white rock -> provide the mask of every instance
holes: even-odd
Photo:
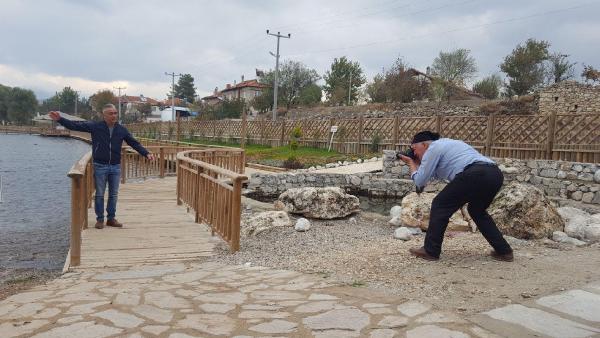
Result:
[[[587,240],[590,242],[594,243],[596,242],[600,242],[600,224],[593,224],[586,226],[584,230],[585,238]]]
[[[305,218],[302,218],[298,219],[295,225],[295,230],[299,232],[301,232],[308,231],[311,227],[310,221]]]
[[[395,217],[399,217],[401,214],[401,210],[402,210],[401,206],[397,205],[394,205],[390,210],[390,215],[392,218]]]
[[[349,223],[352,224],[357,224],[357,219],[355,217],[351,217],[349,220]]]
[[[246,234],[255,236],[261,233],[272,229],[278,227],[286,227],[292,225],[289,217],[285,211],[265,211],[257,214],[244,222],[244,230]]]
[[[412,234],[410,230],[408,228],[404,227],[399,227],[401,228],[396,229],[394,233],[394,238],[406,241],[410,240],[412,238]]]
[[[583,217],[587,218],[591,215],[583,210],[572,207],[564,206],[566,207],[561,207],[556,209],[565,222],[566,223],[570,221],[572,219],[576,217]]]
[[[324,187],[322,188],[309,187],[295,188],[289,189],[280,195],[278,201],[282,202],[289,213],[301,214],[305,217],[320,219],[331,219],[345,217],[360,211],[359,206],[359,199],[355,196],[346,193],[339,187]]]
[[[552,235],[552,239],[556,242],[561,242],[565,240],[565,239],[569,237],[567,234],[561,231],[554,231]]]
[[[565,223],[564,231],[567,235],[574,238],[583,239],[585,236],[584,230],[590,221],[591,217],[580,216],[578,215],[569,219],[569,221]]]
[[[397,217],[393,217],[388,223],[391,225],[398,227],[400,227],[402,224],[401,218],[398,215]]]

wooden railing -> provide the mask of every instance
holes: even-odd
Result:
[[[0,133],[13,134],[39,134],[41,129],[40,127],[34,126],[6,126],[0,125]]]
[[[242,149],[234,148],[204,149],[200,150],[196,147],[170,146],[146,146],[156,156],[155,161],[149,161],[129,147],[122,148],[121,167],[121,179],[122,183],[129,179],[177,175],[177,203],[186,205],[196,211],[196,221],[210,224],[213,234],[217,233],[230,244],[232,251],[239,251],[239,234],[241,210],[241,192],[242,182],[248,178],[243,175],[245,157]],[[71,179],[71,232],[69,256],[67,260],[69,266],[76,266],[80,264],[82,231],[88,227],[88,209],[92,206],[95,191],[93,173],[92,152],[90,151],[74,164],[68,174]]]
[[[217,233],[229,244],[232,252],[238,251],[240,247],[241,190],[243,181],[247,180],[246,176],[219,166],[223,165],[235,168],[240,164],[234,164],[234,162],[243,160],[243,150],[228,152],[224,150],[207,149],[209,150],[193,150],[177,153],[177,204],[184,204],[195,212],[195,221],[199,223],[207,223],[211,228],[212,234]],[[205,161],[213,161],[214,165]]]
[[[88,208],[91,207],[95,190],[94,184],[92,158],[92,152],[90,151],[83,156],[80,160],[73,165],[68,174],[71,179],[71,231],[69,256],[67,260],[71,266],[76,266],[80,264],[82,231],[88,227]]]

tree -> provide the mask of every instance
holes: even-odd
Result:
[[[502,80],[499,75],[494,74],[484,78],[473,85],[473,91],[483,96],[488,99],[496,99],[499,95],[502,84]]]
[[[320,86],[318,90],[319,94],[318,101],[315,101],[317,96],[316,83],[320,78],[318,74],[314,69],[310,69],[300,62],[288,60],[281,65],[279,70],[278,85],[278,101],[281,105],[285,105],[288,109],[301,103],[301,97],[307,105],[313,103],[320,101]],[[257,109],[264,111],[269,110],[273,105],[273,95],[274,72],[271,70],[259,78],[259,82],[268,86],[262,90],[262,94],[255,98],[252,105]]]
[[[384,73],[378,74],[373,78],[373,82],[367,85],[366,91],[372,102],[411,102],[416,99],[421,99],[428,96],[429,90],[427,82],[419,79],[420,75],[410,68],[400,57],[394,63],[389,70]]]
[[[100,90],[94,94],[90,98],[90,102],[93,109],[97,112],[101,112],[104,105],[111,103],[114,104],[118,104],[117,99],[113,92],[107,89],[105,90]]]
[[[195,100],[196,94],[196,89],[194,86],[194,78],[189,74],[184,74],[179,77],[178,83],[174,85],[175,97],[178,98],[183,99],[192,104]]]
[[[313,83],[301,90],[298,101],[300,105],[305,106],[312,106],[317,104],[321,102],[322,94],[322,88],[318,85]]]
[[[382,74],[376,74],[374,77],[372,82],[367,84],[366,88],[366,92],[369,97],[371,102],[383,103],[387,101],[385,90],[385,76]]]
[[[31,90],[15,87],[10,90],[7,113],[7,116],[9,120],[17,124],[29,124],[35,113],[38,103],[34,93]]]
[[[152,105],[149,103],[145,103],[137,106],[137,109],[140,113],[142,117],[146,117],[150,115],[152,111]]]
[[[10,92],[11,88],[6,86],[0,85],[0,122],[3,121],[8,121],[8,105]]]
[[[325,82],[324,89],[328,101],[333,104],[340,104],[348,102],[348,93],[350,90],[350,102],[356,101],[359,89],[366,81],[359,63],[350,61],[345,56],[340,58],[335,58],[331,66],[330,70],[327,71],[324,77]]]
[[[600,71],[599,71],[592,66],[588,65],[584,65],[584,68],[581,74],[581,75],[585,80],[587,82],[591,80],[594,83],[600,80]]]
[[[549,83],[557,83],[574,77],[574,67],[577,63],[571,63],[568,59],[569,55],[556,52],[551,54],[548,58],[548,62],[546,71],[547,81]]]
[[[506,73],[509,81],[507,85],[507,93],[509,96],[516,95],[524,95],[539,87],[543,83],[544,77],[544,61],[548,60],[549,56],[548,49],[550,45],[547,41],[538,41],[534,39],[528,39],[523,45],[519,44],[509,55],[505,57],[503,62],[500,66],[502,72]]]
[[[444,52],[440,51],[439,56],[435,58],[431,67],[433,74],[445,81],[460,86],[465,86],[466,81],[474,77],[477,72],[476,60],[470,54],[470,50],[466,49],[457,49],[451,52]]]

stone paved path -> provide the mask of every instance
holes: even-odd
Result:
[[[196,244],[203,255],[179,258],[173,262],[167,250],[178,250],[175,246],[160,245],[160,237],[149,236],[149,244],[160,246],[160,255],[151,255],[152,260],[124,259],[120,264],[114,264],[116,256],[107,254],[108,264],[89,264],[79,267],[51,282],[0,301],[0,337],[168,337],[172,338],[193,337],[418,337],[454,338],[475,337],[600,337],[600,283],[518,304],[513,304],[466,318],[456,313],[441,312],[425,302],[417,302],[378,294],[365,288],[337,285],[320,276],[260,267],[223,265],[209,261],[211,239],[205,226],[196,224],[194,242],[188,248]],[[172,213],[184,223],[189,216],[184,208],[168,203]],[[123,185],[124,189],[138,189],[153,197],[147,182]],[[144,208],[146,218],[160,217],[161,207]],[[133,236],[128,240],[114,240],[118,244],[139,245],[145,239]],[[173,231],[171,240],[185,240],[186,231]],[[85,240],[98,243],[109,243],[105,238],[89,236]],[[96,262],[101,262],[100,246],[96,246]],[[165,192],[168,180],[161,180],[159,187]],[[130,251],[138,258],[140,251],[122,249],[123,255]],[[125,228],[111,234],[125,236]],[[164,226],[176,228],[178,221]],[[156,223],[150,228],[161,228]],[[140,226],[142,232],[149,230]]]

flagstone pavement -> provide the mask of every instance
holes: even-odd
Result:
[[[113,233],[87,229],[84,238],[88,256],[82,257],[82,265],[48,283],[0,301],[0,338],[23,337],[75,337],[170,337],[407,337],[461,338],[468,337],[600,337],[600,282],[536,299],[527,299],[521,304],[511,304],[467,317],[459,313],[440,311],[426,299],[415,301],[379,294],[367,288],[339,285],[320,275],[251,266],[232,266],[211,262],[212,240],[205,225],[187,224],[186,218],[193,219],[182,206],[170,208],[170,219],[178,221],[168,227],[147,220],[135,223],[137,209],[141,197],[148,203],[163,203],[160,193],[174,195],[168,180],[155,181],[153,189],[148,182],[124,185],[121,209],[125,212],[126,229],[112,240],[105,239]],[[147,219],[156,220],[165,211],[157,207],[145,207],[144,214]],[[169,250],[177,252],[186,249],[175,261]],[[127,199],[128,190],[137,197]],[[132,255],[128,260],[122,257],[128,253]],[[153,250],[140,250],[144,246]]]

